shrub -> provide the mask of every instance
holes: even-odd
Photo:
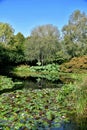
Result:
[[[69,62],[65,63],[60,66],[61,71],[68,72],[87,72],[87,56],[86,55],[81,57],[76,57],[72,58]]]

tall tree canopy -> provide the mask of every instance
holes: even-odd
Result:
[[[31,60],[38,59],[36,60],[42,64],[43,64],[43,62],[52,60],[59,46],[60,46],[59,43],[60,34],[58,29],[57,27],[50,24],[45,25],[39,26],[33,29],[31,33],[30,37],[27,41],[26,39],[25,47],[26,45],[25,49],[25,53],[27,59],[28,57],[30,61]]]
[[[20,33],[20,32],[15,35],[14,34],[14,30],[9,24],[5,23],[0,23],[0,51],[1,49],[0,54],[0,62],[4,64],[5,62],[6,64],[13,63],[17,63],[21,62],[20,63],[24,61],[24,55],[23,46],[25,38],[24,37],[22,33]]]
[[[11,38],[8,45],[9,47],[9,58],[11,62],[19,63],[20,61],[20,63],[23,62],[25,57],[24,56],[23,46],[25,39],[25,38],[22,33],[18,32],[17,34],[12,37]]]
[[[10,39],[13,35],[14,34],[14,30],[10,25],[6,23],[1,23],[0,21],[0,42],[2,42],[6,44],[10,41]]]
[[[68,23],[68,25],[65,25],[62,30],[64,38],[65,45],[69,54],[72,57],[85,54],[87,51],[86,52],[87,48],[87,16],[83,11],[82,13],[78,10],[77,10],[73,12],[70,17]]]

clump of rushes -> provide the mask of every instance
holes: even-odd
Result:
[[[76,111],[79,118],[83,117],[87,117],[87,79],[84,79],[84,80],[80,86],[79,84],[77,88],[78,90],[76,92],[77,97],[76,106]]]

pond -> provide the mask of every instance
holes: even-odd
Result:
[[[18,78],[7,73],[11,77],[14,82],[22,82],[22,84],[17,85],[13,88],[4,90],[4,89],[0,92],[1,96],[0,97],[0,111],[1,109],[0,118],[0,128],[1,130],[5,129],[12,130],[18,129],[17,130],[59,130],[85,130],[87,129],[86,120],[85,123],[82,119],[82,122],[79,123],[74,120],[74,115],[67,111],[66,104],[60,105],[59,104],[58,93],[61,88],[62,88],[63,84],[60,80],[54,81],[55,82],[46,80],[48,79],[31,77],[25,78]],[[64,99],[62,99],[62,102],[66,100]],[[3,121],[1,118],[1,117],[4,119]],[[69,116],[70,113],[70,118]]]
[[[24,88],[28,90],[29,89],[31,89],[29,88],[36,90],[34,89],[38,89],[39,92],[40,90],[43,91],[45,89],[50,89],[51,92],[51,89],[58,89],[58,88],[60,89],[63,85],[63,83],[62,82],[58,80],[59,81],[53,82],[49,81],[43,78],[35,78],[31,77],[26,79],[25,79],[23,83],[24,84]],[[60,126],[56,127],[53,127],[57,122],[52,121],[50,125],[51,126],[52,124],[52,129],[48,124],[47,128],[43,128],[46,126],[43,127],[42,123],[40,128],[38,124],[37,129],[40,130],[87,130],[86,119],[84,124],[84,118],[80,123],[76,123],[74,119],[70,117],[70,118],[67,122],[66,119],[64,120],[59,119],[58,125]],[[54,109],[56,107],[55,105]]]

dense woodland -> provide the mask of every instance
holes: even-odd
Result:
[[[87,15],[79,10],[75,10],[70,16],[67,24],[62,27],[61,32],[58,27],[51,24],[41,25],[36,27],[32,29],[31,33],[28,37],[24,37],[24,36],[20,31],[15,35],[15,31],[11,25],[7,23],[0,22],[0,130],[53,130],[53,128],[58,128],[58,130],[87,130]]]

